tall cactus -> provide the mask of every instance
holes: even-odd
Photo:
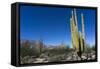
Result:
[[[85,46],[84,48],[85,44],[85,38],[84,25],[84,18],[83,14],[81,14],[82,22],[82,33],[78,31],[78,24],[77,17],[76,10],[75,8],[72,12],[72,15],[70,19],[71,35],[72,41],[73,50],[74,49],[77,53],[78,55],[81,59],[82,51],[83,53]]]

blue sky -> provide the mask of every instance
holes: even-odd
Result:
[[[20,6],[20,39],[36,40],[40,40],[38,39],[42,38],[44,43],[48,45],[58,45],[62,43],[60,42],[63,42],[68,45],[71,45],[71,39],[70,24],[71,10],[72,12],[73,8],[64,8],[50,7],[32,6],[28,6],[22,5],[24,6]],[[76,9],[78,20],[78,27],[81,32],[81,13],[83,13],[85,22],[85,27],[86,43],[87,43],[91,45],[95,44],[95,13],[96,11],[92,9],[77,9],[79,8]]]

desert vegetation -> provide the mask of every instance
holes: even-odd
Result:
[[[57,46],[49,45],[48,46],[44,44],[41,40],[39,41],[34,41],[36,40],[31,41],[27,40],[25,40],[21,42],[20,51],[20,56],[21,64],[28,63],[40,63],[55,62],[70,61],[86,60],[94,60],[95,58],[95,46],[91,46],[87,45],[86,48],[86,49],[82,54],[82,56],[81,59],[73,49],[72,47],[71,49],[69,45],[61,44]]]

